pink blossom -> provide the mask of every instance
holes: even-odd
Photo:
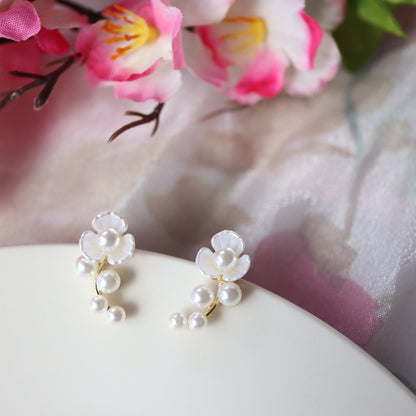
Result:
[[[22,0],[0,0],[0,37],[7,38],[16,41],[22,41],[26,40],[39,32],[41,25],[40,19],[36,10],[31,2]]]
[[[305,0],[258,0],[235,0],[222,20],[213,24],[196,26],[193,33],[187,31],[183,32],[187,66],[200,78],[220,88],[233,99],[243,104],[253,104],[261,99],[275,96],[283,90],[293,94],[311,95],[321,90],[328,80],[333,78],[338,70],[340,60],[338,50],[329,35],[323,33],[321,25],[304,11]]]
[[[184,64],[180,29],[182,14],[177,8],[165,5],[161,0],[127,0],[105,9],[103,13],[107,19],[88,26],[81,30],[76,43],[77,50],[85,57],[89,73],[88,80],[95,85],[113,85],[118,98],[125,97],[140,102],[150,99],[154,99],[160,102],[166,101],[181,85],[181,79],[180,70]]]

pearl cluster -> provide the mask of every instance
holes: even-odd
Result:
[[[193,312],[188,318],[183,312],[176,312],[169,317],[168,324],[171,329],[182,329],[188,326],[191,330],[204,328],[207,323],[207,317],[216,307],[219,303],[225,306],[235,306],[241,301],[242,295],[241,289],[234,281],[239,279],[247,272],[250,265],[250,259],[248,255],[240,256],[244,248],[244,242],[238,234],[232,231],[225,230],[213,236],[211,243],[216,252],[212,252],[207,248],[203,248],[197,253],[196,262],[203,274],[217,281],[217,287],[216,294],[208,287],[203,285],[199,285],[194,288],[191,293],[191,302],[198,308],[205,308],[206,312]]]
[[[80,239],[80,248],[83,255],[76,260],[75,269],[78,275],[85,277],[94,277],[97,295],[91,299],[89,307],[91,312],[102,313],[106,313],[108,322],[115,323],[125,320],[126,316],[125,310],[120,306],[110,306],[108,300],[104,295],[113,293],[119,289],[121,282],[119,274],[114,270],[105,268],[105,264],[118,264],[130,258],[135,249],[134,238],[131,234],[124,234],[127,229],[127,222],[117,214],[113,212],[103,212],[93,219],[92,225],[96,233],[92,231],[87,231],[83,233]]]

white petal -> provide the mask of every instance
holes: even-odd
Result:
[[[292,68],[287,72],[284,89],[291,95],[302,96],[310,96],[316,94],[325,88],[328,82],[334,78],[338,72],[341,64],[341,56],[336,43],[329,33],[324,33],[322,41],[318,49],[314,64],[314,68],[308,71],[302,71]]]
[[[124,219],[118,214],[114,212],[110,212],[106,211],[108,212],[103,212],[98,215],[94,218],[92,222],[92,226],[97,233],[99,233],[107,229],[113,229],[119,233],[120,235],[124,234],[127,230],[127,223],[125,219]]]
[[[198,0],[171,0],[170,4],[180,9],[183,14],[183,20],[182,25],[186,26],[205,25],[215,23],[221,21],[224,17],[230,6],[233,2],[233,0],[210,0],[209,2]]]
[[[81,236],[79,242],[79,246],[81,251],[86,258],[95,262],[102,262],[105,258],[105,254],[100,248],[97,243],[97,235],[92,231],[85,231]]]
[[[208,277],[212,278],[216,278],[221,275],[221,271],[216,268],[213,262],[213,254],[211,250],[207,248],[201,248],[198,252],[195,261],[198,266],[203,274]]]
[[[220,249],[231,248],[234,252],[239,257],[244,250],[244,242],[240,236],[236,232],[228,230],[224,230],[214,235],[211,240],[211,244],[215,251],[222,250]]]
[[[319,22],[322,27],[324,31],[333,31],[342,21],[345,15],[346,0],[307,0],[305,9],[306,13]]]
[[[108,263],[112,265],[119,264],[125,261],[130,258],[133,254],[135,249],[135,240],[133,234],[126,234],[120,238],[120,242],[117,248],[109,253],[108,254],[107,259]]]
[[[250,258],[247,254],[240,257],[235,267],[229,271],[225,272],[222,279],[225,281],[235,281],[243,277],[247,272],[250,267]]]

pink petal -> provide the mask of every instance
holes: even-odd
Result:
[[[43,27],[35,37],[37,42],[40,49],[48,53],[58,55],[66,53],[70,48],[70,46],[66,39],[56,30],[50,30]]]
[[[207,1],[195,0],[171,0],[170,3],[174,6],[178,7],[183,13],[183,26],[195,26],[206,25],[219,22],[223,19],[234,0],[211,0]]]
[[[322,29],[318,22],[313,19],[309,16],[303,11],[301,11],[301,15],[308,27],[310,38],[309,36],[308,55],[309,61],[309,65],[307,69],[313,68],[315,55],[320,44],[322,39],[323,33]]]
[[[48,29],[65,29],[82,27],[88,25],[88,17],[80,14],[75,11],[65,7],[56,6],[55,0],[35,0],[32,4],[34,5],[41,20],[42,26]]]
[[[203,80],[217,87],[220,87],[224,85],[228,79],[228,73],[226,69],[216,64],[212,58],[212,54],[210,50],[205,47],[202,42],[200,37],[196,34],[188,31],[184,31],[183,36],[183,45],[185,53],[187,67],[197,76]]]
[[[38,33],[41,28],[40,18],[39,17],[34,6],[29,1],[25,1],[5,11],[0,13],[0,37],[10,39],[16,41],[23,41]]]
[[[263,48],[258,51],[253,59],[245,69],[237,84],[229,92],[230,97],[243,104],[252,104],[264,97],[268,98],[276,96],[281,90],[283,86],[286,65],[283,61],[279,61],[277,57],[272,51]]]
[[[182,84],[181,72],[177,70],[173,69],[172,63],[162,62],[152,74],[135,80],[116,83],[114,83],[115,94],[117,98],[127,98],[137,102],[142,102],[151,99],[161,102],[165,102],[179,89]]]
[[[293,68],[286,78],[285,89],[290,95],[310,96],[319,92],[326,87],[327,83],[336,76],[341,64],[341,57],[337,46],[330,34],[324,33],[323,39],[316,55],[314,68],[309,71],[301,71]]]

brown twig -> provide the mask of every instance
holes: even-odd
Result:
[[[139,117],[139,119],[123,126],[114,132],[108,140],[109,143],[116,139],[119,136],[126,131],[137,126],[146,124],[150,123],[154,121],[155,123],[154,127],[151,134],[153,136],[156,132],[158,128],[159,124],[160,115],[165,103],[158,103],[151,113],[147,114],[131,111],[127,111],[124,115],[131,115]]]
[[[104,16],[101,13],[79,4],[73,2],[69,0],[56,0],[56,2],[65,6],[79,13],[88,17],[88,22],[91,23],[95,23],[100,20],[104,20]]]
[[[56,83],[60,77],[76,60],[76,56],[71,56],[63,59],[62,61],[62,65],[46,75],[30,73],[18,71],[12,71],[8,73],[16,77],[33,79],[33,81],[15,90],[2,93],[0,93],[0,97],[4,97],[0,101],[0,110],[17,98],[32,89],[43,85],[44,86],[41,90],[37,98],[36,97],[34,108],[39,109],[44,105],[45,105]]]

